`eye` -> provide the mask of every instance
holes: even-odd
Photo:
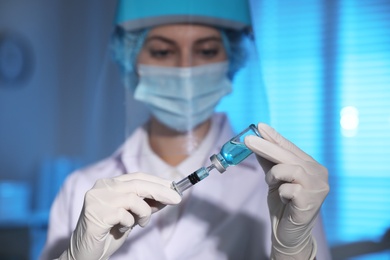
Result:
[[[170,49],[150,49],[149,52],[150,56],[157,59],[162,59],[174,54],[174,51]]]
[[[221,58],[224,54],[224,47],[219,39],[213,39],[215,38],[210,39],[208,38],[206,39],[200,40],[194,47],[194,53],[200,58],[206,60],[204,61],[209,60]]]
[[[205,58],[212,58],[218,55],[220,51],[219,48],[202,48],[204,49],[197,50],[197,54],[203,56]]]

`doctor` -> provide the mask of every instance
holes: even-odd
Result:
[[[51,209],[48,237],[41,259],[212,259],[330,259],[319,214],[321,206],[328,192],[327,170],[308,155],[267,125],[259,124],[258,129],[264,139],[248,136],[244,142],[256,155],[229,169],[224,175],[212,174],[204,181],[186,192],[182,197],[169,187],[172,180],[179,180],[200,167],[208,164],[210,155],[219,152],[222,145],[234,135],[226,115],[215,113],[214,109],[220,100],[232,90],[232,82],[237,71],[245,68],[247,55],[254,55],[243,41],[252,41],[250,7],[244,0],[215,0],[124,0],[119,1],[112,46],[115,58],[122,69],[125,86],[135,99],[145,103],[151,115],[147,123],[137,128],[111,157],[72,174],[66,180]]]

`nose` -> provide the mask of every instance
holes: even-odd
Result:
[[[190,67],[194,66],[194,58],[192,52],[188,49],[182,49],[180,53],[179,59],[178,59],[177,63],[177,67]]]

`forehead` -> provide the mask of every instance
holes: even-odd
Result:
[[[167,25],[159,26],[152,28],[148,34],[147,39],[155,36],[167,38],[171,40],[179,42],[186,41],[195,41],[204,38],[212,37],[216,37],[220,38],[220,34],[219,30],[215,28],[210,26],[190,24],[175,24],[171,25]]]

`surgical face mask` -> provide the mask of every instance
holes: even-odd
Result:
[[[215,107],[223,96],[231,92],[232,85],[227,76],[229,66],[228,62],[221,62],[187,68],[167,67],[144,65],[138,65],[139,82],[134,94],[134,98],[147,104],[153,116],[159,121],[170,128],[180,132],[189,131],[212,116]]]

